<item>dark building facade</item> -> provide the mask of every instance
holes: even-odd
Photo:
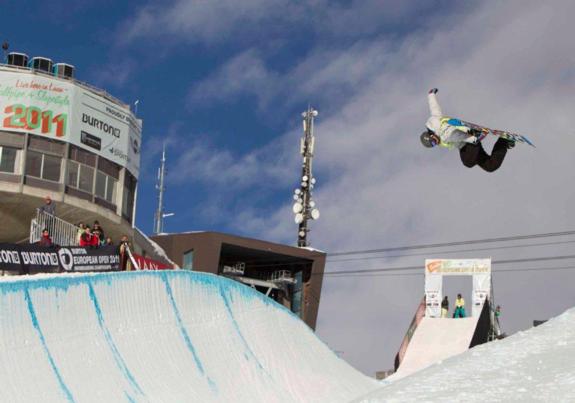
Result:
[[[193,270],[227,276],[254,288],[288,308],[314,330],[317,319],[326,254],[320,251],[307,248],[301,248],[215,232],[195,232],[176,234],[161,234],[151,238],[164,249],[169,257],[184,270]]]

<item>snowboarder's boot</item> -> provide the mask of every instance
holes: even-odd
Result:
[[[511,149],[515,146],[515,142],[514,140],[505,138],[506,144],[507,149]]]

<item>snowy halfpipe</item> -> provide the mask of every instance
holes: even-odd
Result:
[[[54,401],[103,402],[113,401],[148,402],[223,401],[246,402],[345,402],[376,389],[380,384],[355,370],[333,353],[306,325],[287,310],[261,294],[236,282],[212,275],[180,271],[69,275],[43,275],[0,280],[0,401],[50,402]]]

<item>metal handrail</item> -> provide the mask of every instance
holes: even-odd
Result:
[[[273,272],[269,280],[272,282],[280,282],[295,283],[295,280],[289,270],[280,270]]]
[[[53,244],[64,246],[73,246],[78,245],[78,227],[75,225],[38,209],[36,211],[36,216],[31,221],[29,242],[34,243],[40,241],[43,229],[48,229]]]

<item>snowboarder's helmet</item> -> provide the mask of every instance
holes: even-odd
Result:
[[[430,148],[434,147],[437,143],[436,139],[432,136],[434,133],[428,130],[427,130],[421,134],[420,138],[421,142],[425,147]]]

